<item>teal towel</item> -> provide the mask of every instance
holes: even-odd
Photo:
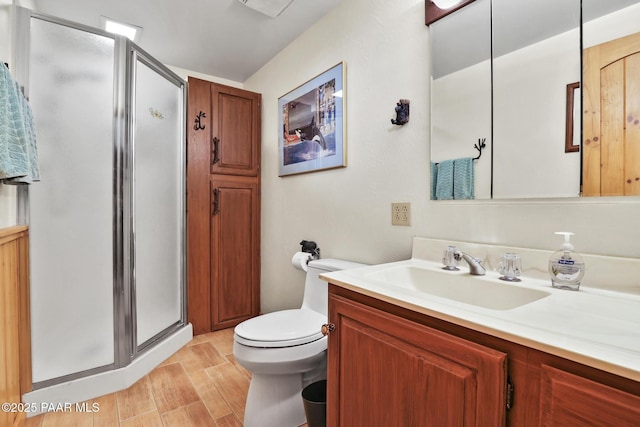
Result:
[[[446,160],[440,162],[437,169],[436,188],[435,196],[437,200],[449,200],[453,199],[454,168],[454,160]]]
[[[474,180],[474,161],[472,157],[455,159],[453,169],[453,199],[474,199],[474,189],[475,185]]]
[[[32,112],[30,106],[20,90],[19,86],[13,79],[8,69],[4,64],[0,62],[0,181],[6,184],[28,183],[39,180],[39,172],[36,143],[36,139]]]
[[[432,200],[436,200],[436,190],[437,178],[438,164],[432,161],[431,160],[430,167],[430,199]]]

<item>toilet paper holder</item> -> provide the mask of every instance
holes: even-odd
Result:
[[[302,252],[309,253],[311,254],[311,256],[307,262],[310,260],[315,260],[320,258],[320,249],[314,241],[312,241],[302,240],[300,243]]]

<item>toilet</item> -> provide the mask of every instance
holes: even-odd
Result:
[[[297,427],[306,422],[301,392],[306,385],[326,378],[326,360],[327,338],[321,334],[321,326],[327,322],[328,284],[318,276],[322,273],[365,266],[362,264],[335,259],[320,259],[309,261],[306,276],[303,301],[301,308],[273,312],[244,321],[235,327],[233,353],[237,362],[251,372],[252,376],[245,407],[244,427]]]

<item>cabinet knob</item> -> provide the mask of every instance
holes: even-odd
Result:
[[[335,329],[335,324],[331,323],[327,323],[322,325],[321,331],[324,336],[327,336],[329,333],[334,331]]]

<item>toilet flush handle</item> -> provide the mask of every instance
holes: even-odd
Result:
[[[335,324],[331,323],[327,323],[322,325],[321,331],[324,336],[327,336],[329,333],[334,331],[335,329]]]

